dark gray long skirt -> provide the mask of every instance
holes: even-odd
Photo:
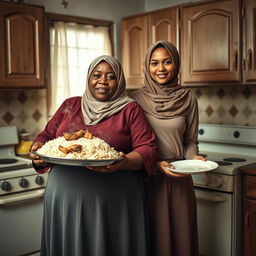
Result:
[[[143,181],[137,176],[136,172],[122,171],[111,173],[98,173],[87,169],[83,167],[79,167],[55,165],[49,173],[45,197],[41,255],[46,256],[136,256],[147,256],[147,235],[145,201],[143,187]]]

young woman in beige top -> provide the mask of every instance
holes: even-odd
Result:
[[[152,175],[150,179],[146,184],[146,190],[149,207],[149,211],[151,243],[150,247],[152,256],[189,256],[198,255],[197,217],[196,208],[196,200],[191,175],[180,175],[169,171],[166,167],[172,167],[171,162],[184,159],[205,159],[198,155],[198,107],[196,98],[189,89],[184,88],[177,83],[180,65],[178,52],[175,46],[166,41],[159,41],[152,45],[148,50],[145,62],[145,74],[144,87],[131,95],[142,107],[148,120],[156,134],[159,153],[159,158],[156,169],[156,175]]]

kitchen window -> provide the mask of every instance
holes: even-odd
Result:
[[[48,90],[48,110],[49,116],[52,116],[63,101],[68,98],[74,96],[82,96],[85,90],[87,72],[89,65],[93,59],[101,55],[112,55],[112,46],[109,26],[104,26],[89,24],[83,24],[75,22],[58,21],[51,21],[49,28],[49,33],[50,37],[49,39],[50,45],[49,49],[50,55],[50,76]]]

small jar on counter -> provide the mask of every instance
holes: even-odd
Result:
[[[20,136],[20,141],[16,149],[17,156],[18,155],[27,155],[29,154],[32,143],[31,136],[30,138],[30,133],[21,133]]]

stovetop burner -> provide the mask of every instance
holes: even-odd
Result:
[[[219,166],[224,166],[233,165],[233,163],[232,162],[224,161],[216,161],[214,162],[218,163]]]
[[[0,164],[12,164],[18,162],[18,160],[17,159],[9,158],[3,158],[5,159],[0,159]]]
[[[32,167],[32,164],[30,163],[24,163],[26,164],[15,165],[17,166],[12,166],[0,167],[0,173],[10,171],[17,171],[23,169]]]
[[[225,161],[234,162],[244,162],[247,160],[243,158],[239,158],[233,157],[235,158],[226,158],[222,159]]]
[[[13,157],[10,157],[8,156],[4,158],[0,158],[0,173],[6,172],[8,171],[12,171],[24,169],[32,167],[32,162],[30,161],[25,160]]]
[[[201,153],[198,154],[198,155],[203,157],[207,157],[207,154]]]

